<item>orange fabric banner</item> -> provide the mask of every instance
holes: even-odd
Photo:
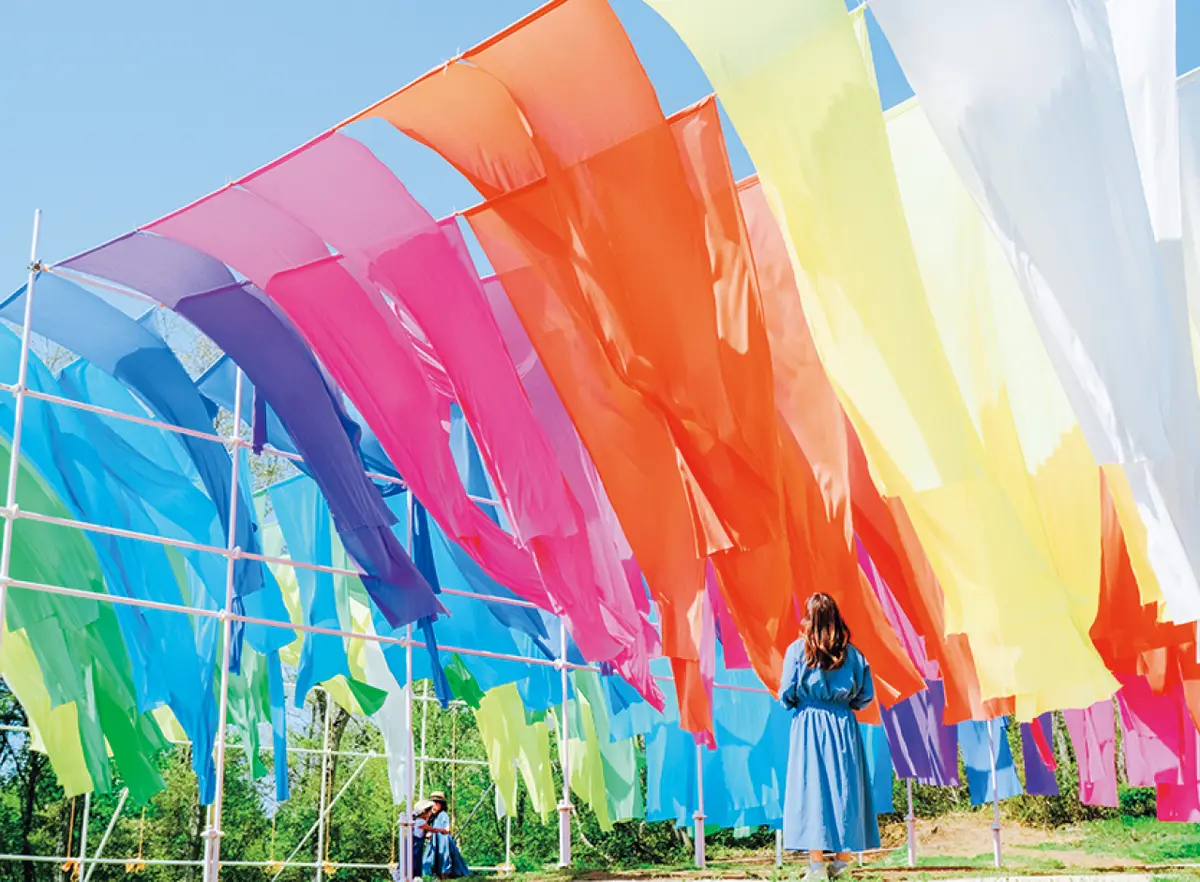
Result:
[[[848,443],[853,434],[817,354],[803,311],[784,238],[757,181],[748,181],[740,189],[740,202],[753,252],[770,341],[777,406],[790,443],[784,445],[788,471],[789,525],[797,532],[792,544],[798,600],[815,590],[826,591],[839,602],[858,644],[872,666],[880,697],[887,706],[925,687],[923,680],[904,649],[859,566],[854,545]],[[904,554],[899,545],[885,549],[893,554]],[[905,585],[894,587],[898,600]]]
[[[716,556],[724,594],[755,667],[772,689],[794,626],[773,386],[752,269],[739,251],[710,254],[706,233],[730,236],[737,212],[711,213],[704,199],[713,165],[729,178],[722,141],[684,141],[703,174],[687,168],[673,132],[618,20],[604,0],[563,0],[546,7],[449,67],[420,81],[372,111],[448,158],[491,201],[468,218],[498,272],[599,470],[629,540],[664,611],[664,649],[684,659],[698,639],[702,557],[730,546],[738,551]],[[508,277],[495,254],[500,239],[526,253],[525,261],[560,305],[555,319],[521,301],[535,285]],[[684,464],[684,503],[701,528],[689,561],[664,547],[680,540],[677,522],[662,536],[664,517],[679,517],[678,470],[661,466],[671,445]],[[600,423],[618,421],[627,440],[635,427],[653,443],[631,445]],[[594,393],[589,401],[575,388],[589,385]],[[568,342],[549,338],[570,332]]]

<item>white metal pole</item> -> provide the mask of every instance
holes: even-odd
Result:
[[[78,863],[78,871],[81,877],[83,876],[87,857],[87,845],[90,809],[90,802],[91,792],[85,794],[80,841],[80,847]]]
[[[336,805],[365,768],[368,760],[364,758],[359,766],[347,779],[336,794],[328,802],[324,810],[297,843],[293,850],[271,879],[276,879],[289,867],[304,867],[313,868],[317,865],[311,863],[293,862],[293,858],[297,855],[313,834],[331,813]],[[246,866],[245,862],[229,861],[228,866]],[[349,865],[342,863],[336,863],[332,866],[344,867]]]
[[[414,688],[413,669],[413,627],[411,623],[406,628],[406,694],[407,712],[405,721],[407,753],[407,771],[408,789],[405,810],[402,816],[403,835],[402,864],[405,868],[404,879],[409,880],[416,878],[419,871],[413,864],[414,822],[415,775],[416,770],[413,717],[414,704],[413,697]],[[414,548],[415,526],[414,528],[415,502],[411,486],[408,490],[407,509],[407,550],[411,557]]]
[[[90,864],[85,875],[81,872],[82,882],[89,882],[99,861],[102,857],[104,849],[117,823],[129,794],[128,788],[124,788],[122,792],[115,810],[104,833],[95,853],[90,860]]]
[[[560,637],[560,656],[559,661],[562,696],[561,747],[562,777],[562,800],[559,805],[559,822],[560,844],[559,867],[564,868],[569,867],[572,859],[571,850],[571,815],[573,808],[571,801],[570,783],[571,779],[569,739],[568,690],[567,632],[564,621],[560,619],[559,625]]]
[[[702,869],[706,867],[705,814],[703,774],[703,747],[697,742],[695,749],[696,777],[697,785],[697,808],[693,815],[694,825],[694,861],[696,867]]]
[[[328,793],[327,776],[328,778],[329,748],[332,698],[326,690],[323,729],[323,735],[321,757],[321,783],[319,793],[319,811],[317,835],[317,849],[315,879],[319,882],[323,879],[323,864],[326,852],[326,805]]]
[[[504,868],[506,874],[512,874],[515,868],[512,862],[512,807],[506,806],[505,856],[505,863]]]
[[[419,798],[424,799],[425,795],[425,781],[428,713],[429,697],[429,681],[425,680],[423,684],[422,717],[421,732],[421,743],[419,765]]]
[[[33,227],[26,288],[17,382],[14,391],[14,415],[7,482],[2,545],[0,549],[0,642],[5,629],[5,611],[10,572],[13,533],[17,512],[17,488],[28,366],[30,352],[33,299],[36,280],[40,267],[38,255],[41,213],[39,209],[34,212]]]
[[[776,852],[775,859],[775,864],[777,868],[781,868],[783,865],[783,836],[782,829],[776,829],[775,834],[775,848]]]
[[[999,869],[1002,865],[1002,853],[1000,815],[998,795],[997,748],[995,741],[995,730],[994,721],[988,721],[988,731],[990,766],[992,780],[993,822],[992,826],[994,853],[994,866]]]
[[[213,804],[209,813],[209,826],[205,833],[207,841],[204,882],[217,882],[220,866],[220,839],[223,834],[222,827],[223,792],[224,786],[233,625],[232,619],[236,566],[241,550],[237,545],[237,520],[239,493],[241,444],[240,440],[244,377],[242,370],[237,368],[234,407],[231,435],[231,483],[228,520],[226,590],[225,603],[220,615],[222,626],[222,656],[218,713],[218,723],[215,741],[216,750],[215,767],[216,784]]]
[[[907,816],[906,820],[907,828],[907,863],[910,868],[916,866],[916,842],[915,819],[913,795],[913,782],[911,778],[906,780],[907,800]]]

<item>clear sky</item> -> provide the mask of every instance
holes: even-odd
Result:
[[[23,284],[33,208],[44,209],[41,257],[54,262],[156,218],[265,163],[366,106],[458,52],[487,37],[540,4],[538,0],[287,0],[6,0],[0,8],[0,32],[5,35],[5,71],[0,84],[0,288],[4,294]],[[670,29],[639,0],[612,0],[669,113],[711,92],[697,64]],[[478,198],[466,183],[435,156],[374,120],[354,128],[436,217],[474,203]],[[1179,71],[1200,66],[1200,0],[1178,0]],[[884,103],[890,105],[908,96],[904,80],[876,28],[873,41]],[[740,177],[753,169],[739,145],[730,143],[734,172]]]

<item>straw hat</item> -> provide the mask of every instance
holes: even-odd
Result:
[[[419,816],[427,812],[433,808],[435,804],[432,800],[424,799],[417,802],[414,807],[414,814]]]
[[[429,800],[436,802],[440,802],[444,804],[448,803],[445,793],[442,791],[439,790],[433,791],[429,794]]]

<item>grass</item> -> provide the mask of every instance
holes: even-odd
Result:
[[[854,871],[853,882],[893,882],[900,878],[936,880],[958,875],[975,878],[1024,875],[1090,875],[1099,872],[1106,858],[1120,859],[1148,867],[1163,867],[1151,877],[1154,882],[1173,880],[1200,880],[1200,824],[1167,824],[1144,818],[1128,818],[1113,820],[1093,821],[1045,832],[1046,842],[1005,845],[1003,869],[993,869],[991,851],[980,854],[920,854],[917,867],[908,872],[906,850],[902,847]],[[707,871],[697,871],[686,862],[670,865],[627,867],[611,870],[599,867],[577,867],[565,872],[547,868],[539,871],[520,873],[514,878],[523,882],[593,882],[604,879],[644,880],[757,879],[766,882],[797,882],[804,876],[804,867],[793,860],[779,871],[761,850],[752,854],[725,853],[714,848]],[[1173,868],[1191,864],[1196,866],[1176,872]],[[1080,861],[1082,854],[1098,860]]]
[[[928,869],[951,868],[993,870],[993,856],[989,853],[969,857],[941,855],[917,857],[917,869],[924,868]],[[1034,872],[1045,872],[1066,869],[1066,864],[1055,858],[1019,854],[1011,849],[1005,852],[1004,871],[1019,870]],[[890,854],[882,860],[873,863],[871,867],[886,869],[907,867],[907,856],[905,850],[901,849]]]
[[[1092,855],[1131,858],[1145,865],[1170,864],[1200,862],[1200,824],[1167,824],[1148,819],[1123,818],[1119,819],[1089,822],[1079,827],[1072,828],[1061,841],[1044,842],[1028,850],[1051,851],[1076,850]]]
[[[1200,824],[1166,824],[1147,819],[1124,819],[1091,822],[1081,828],[1077,846],[1088,854],[1131,857],[1147,865],[1200,862]]]

